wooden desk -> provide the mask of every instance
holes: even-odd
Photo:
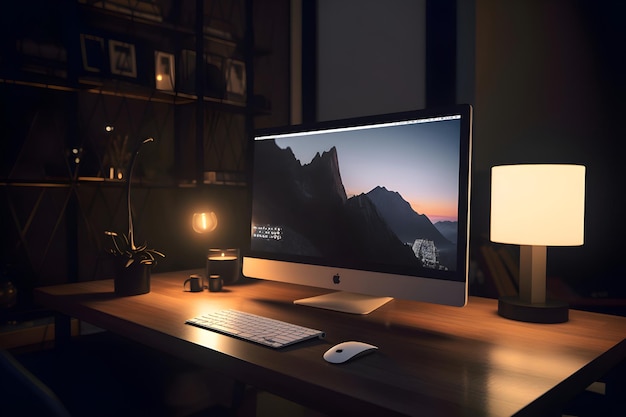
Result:
[[[111,280],[79,283],[38,288],[35,301],[67,316],[75,317],[160,350],[165,351],[314,409],[333,415],[526,416],[544,416],[560,410],[560,406],[626,358],[626,318],[571,310],[569,323],[545,325],[514,322],[496,316],[496,300],[471,298],[465,309],[395,300],[367,316],[357,316],[293,305],[293,299],[320,294],[325,290],[277,283],[254,281],[227,287],[220,293],[190,293],[182,291],[182,283],[191,271],[153,274],[151,293],[130,297],[115,297]],[[218,308],[234,308],[321,329],[327,332],[326,339],[309,341],[279,351],[183,324],[186,319]],[[379,346],[379,351],[350,363],[334,365],[325,362],[321,356],[331,346],[345,340],[362,340]]]

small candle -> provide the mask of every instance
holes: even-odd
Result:
[[[222,279],[223,284],[227,285],[235,282],[239,279],[240,273],[239,253],[238,249],[210,249],[207,258],[206,276],[209,277],[212,275],[219,275]]]

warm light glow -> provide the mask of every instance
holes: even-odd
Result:
[[[163,76],[161,74],[157,74],[156,76],[156,80],[160,82],[161,81],[163,80]]]
[[[211,261],[232,261],[238,259],[238,250],[233,248],[223,249],[214,248],[210,248],[206,258]]]
[[[585,167],[580,165],[562,165],[539,164],[535,165],[513,165],[497,166],[492,168],[491,209],[491,238],[492,242],[526,245],[555,246],[575,246],[584,244]]]
[[[193,230],[197,233],[207,233],[211,232],[216,229],[218,221],[215,212],[202,212],[200,213],[194,213],[192,223]]]
[[[545,352],[541,355],[537,355],[530,345],[523,342],[515,347],[508,347],[504,344],[489,351],[489,363],[493,365],[487,373],[484,383],[489,393],[486,404],[486,415],[512,415],[518,410],[512,409],[514,403],[524,403],[527,398],[536,398],[553,387],[552,381],[564,379],[581,367],[580,359],[573,355],[569,355],[560,351],[551,353]],[[535,376],[529,384],[530,379],[518,377],[525,374]]]

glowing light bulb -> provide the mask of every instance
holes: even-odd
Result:
[[[192,225],[193,229],[196,233],[207,233],[211,232],[216,229],[218,222],[216,214],[213,212],[203,212],[199,213],[193,213]]]

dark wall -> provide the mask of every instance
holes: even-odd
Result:
[[[426,68],[424,58],[426,51],[426,1],[398,0],[387,2],[376,0],[343,1],[317,0],[316,69],[317,97],[316,120],[328,120],[382,113],[410,110],[424,107],[426,100]]]

